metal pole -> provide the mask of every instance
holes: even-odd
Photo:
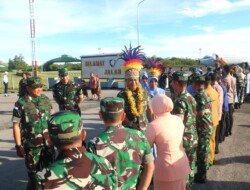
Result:
[[[199,63],[201,66],[201,61],[200,63],[201,57],[201,53],[202,49],[200,47],[199,50]]]
[[[142,2],[146,0],[143,0],[139,2],[137,6],[137,35],[138,47],[140,45],[139,38],[139,12],[138,14],[139,10],[139,7]]]

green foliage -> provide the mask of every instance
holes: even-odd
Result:
[[[30,69],[29,68],[28,64],[24,61],[24,57],[20,54],[21,55],[16,55],[13,60],[11,59],[9,59],[8,66],[9,71],[16,70],[21,70],[25,71]]]
[[[195,66],[199,66],[199,61],[197,59],[183,58],[178,58],[174,57],[170,58],[166,58],[156,57],[155,55],[151,57],[153,58],[151,59],[156,59],[154,60],[160,61],[162,62],[164,66],[171,67],[186,67]]]
[[[68,70],[81,70],[81,63],[76,64],[74,63],[67,63],[63,64],[51,64],[49,67],[49,71],[56,71],[60,68],[66,67]]]

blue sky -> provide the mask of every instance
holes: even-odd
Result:
[[[139,20],[140,44],[148,57],[154,55],[162,57],[182,57],[197,58],[216,53],[222,56],[250,57],[250,0],[173,0],[145,0],[139,7]],[[35,0],[36,36],[36,57],[39,65],[51,59],[67,54],[78,58],[83,55],[120,52],[123,47],[131,42],[132,46],[137,46],[137,5],[141,0]],[[0,49],[0,60],[7,62],[16,55],[22,54],[28,64],[31,64],[31,47],[29,23],[29,0],[11,0],[7,1],[1,0],[0,5],[0,40],[1,44]]]

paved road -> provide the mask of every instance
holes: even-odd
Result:
[[[194,190],[250,190],[250,148],[249,144],[250,134],[250,103],[244,104],[240,110],[236,110],[235,115],[235,124],[233,130],[233,135],[227,138],[220,147],[220,153],[216,155],[216,164],[209,169],[208,174],[208,182],[204,185],[195,183]],[[25,189],[27,179],[24,164],[24,160],[16,157],[12,132],[10,119],[11,120],[12,109],[13,105],[17,98],[17,94],[11,94],[10,97],[4,97],[0,93],[0,170],[1,176],[0,178],[1,190],[20,189],[20,190]],[[84,126],[87,131],[87,141],[105,129],[101,124],[101,122],[98,117],[99,101],[85,101],[82,105],[82,118]],[[119,92],[116,90],[103,90],[103,97],[114,96]],[[58,109],[56,103],[52,101],[56,112]],[[52,98],[51,92],[45,92],[45,94]]]

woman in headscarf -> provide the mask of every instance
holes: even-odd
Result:
[[[159,77],[161,74],[163,66],[160,62],[155,60],[149,59],[148,60],[148,64],[146,65],[147,69],[148,78],[149,84],[149,94],[151,98],[158,94],[165,94],[165,90],[161,88],[158,87],[158,83]]]
[[[170,98],[163,94],[159,94],[151,99],[150,103],[153,113],[158,117],[150,123],[147,132],[147,137],[151,147],[156,143],[157,151],[157,157],[155,161],[154,186],[154,190],[185,190],[186,186],[186,176],[190,173],[190,169],[187,156],[186,155],[182,143],[184,128],[183,122],[179,117],[171,114],[173,107],[173,103]]]

